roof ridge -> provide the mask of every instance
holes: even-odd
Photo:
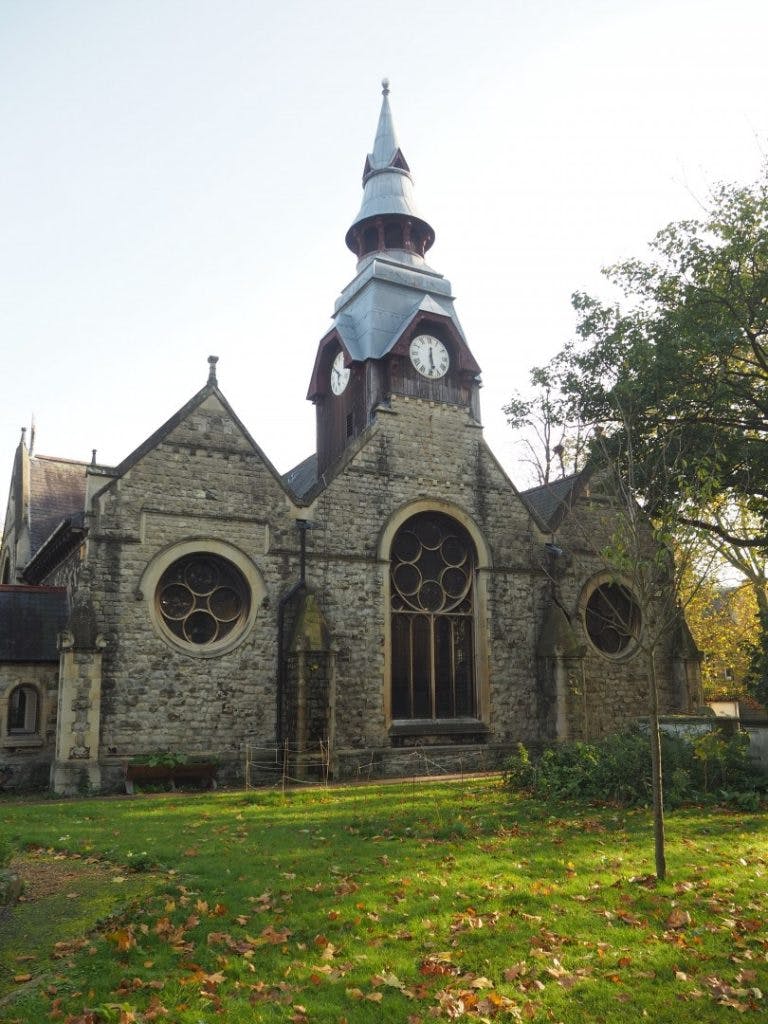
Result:
[[[76,465],[86,467],[91,464],[89,461],[79,460],[58,456],[44,455],[36,453],[30,456],[31,461],[35,461],[56,462],[71,465]]]

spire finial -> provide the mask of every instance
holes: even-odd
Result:
[[[208,385],[216,385],[217,383],[216,365],[219,357],[211,354],[208,358],[209,368]]]
[[[382,81],[382,102],[372,151],[367,155],[363,172],[363,201],[358,213],[345,238],[347,246],[361,259],[373,252],[389,249],[405,251],[422,258],[434,241],[434,230],[418,214],[412,194],[413,182],[408,164],[398,142],[389,101],[389,79],[385,77]],[[383,218],[397,218],[395,230],[389,232],[380,228]]]

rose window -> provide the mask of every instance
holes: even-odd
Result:
[[[177,560],[161,575],[156,594],[157,607],[165,627],[179,639],[197,646],[207,646],[222,641],[245,623],[250,607],[250,591],[243,575],[232,563],[219,556],[206,553],[193,553]]]
[[[634,642],[638,634],[640,623],[640,610],[631,592],[623,585],[616,583],[606,583],[596,588],[590,596],[586,606],[585,617],[586,630],[591,641],[602,653],[611,656],[617,656],[626,652]]]

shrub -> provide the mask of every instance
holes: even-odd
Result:
[[[632,805],[652,802],[652,774],[648,730],[637,726],[594,743],[570,742],[546,749],[536,758],[521,744],[506,766],[505,782],[512,790],[527,790],[544,799],[580,798]],[[716,731],[692,738],[661,733],[664,798],[671,807],[685,801],[717,797],[728,802],[741,803],[766,785],[755,765],[748,758],[748,735],[741,733],[729,738]],[[754,795],[750,802],[760,799]]]

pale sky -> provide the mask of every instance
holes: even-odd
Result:
[[[356,272],[343,238],[360,205],[363,162],[373,143],[384,75],[391,79],[391,103],[401,144],[415,178],[417,202],[438,236],[427,260],[452,282],[458,314],[483,373],[482,407],[487,439],[513,478],[525,483],[501,408],[513,388],[526,385],[529,367],[547,361],[573,333],[572,291],[601,289],[600,267],[642,252],[656,231],[671,220],[695,215],[712,182],[755,180],[768,144],[768,4],[763,0],[410,0],[279,0],[0,0],[0,353],[4,385],[0,416],[0,503],[3,507],[19,429],[35,416],[37,453],[119,462],[206,383],[208,354],[218,354],[220,388],[277,469],[284,472],[314,450],[314,410],[305,395],[318,341],[328,328],[335,298]]]

